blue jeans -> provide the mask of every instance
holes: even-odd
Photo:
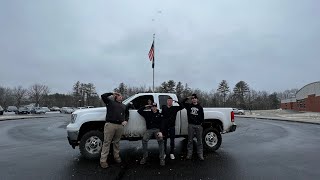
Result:
[[[165,137],[164,144],[165,145],[164,148],[165,149],[164,151],[166,154],[167,150],[167,138],[170,138],[170,154],[174,154],[175,144],[175,127],[169,127],[168,130],[168,137]]]

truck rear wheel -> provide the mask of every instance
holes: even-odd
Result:
[[[222,137],[220,133],[216,128],[210,127],[208,128],[206,128],[203,132],[203,145],[205,150],[210,151],[214,151],[218,150],[221,145],[222,141]]]
[[[83,156],[87,159],[93,160],[101,158],[100,157],[101,151],[103,143],[103,133],[99,131],[95,130],[94,131],[90,131],[83,135],[83,136],[81,139],[79,148],[82,155]]]

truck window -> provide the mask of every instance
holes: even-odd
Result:
[[[131,101],[133,104],[134,109],[136,109],[136,110],[143,106],[147,105],[148,103],[149,98],[151,100],[152,100],[153,103],[154,101],[153,96],[151,95],[143,95],[145,96],[140,96]]]
[[[171,97],[167,95],[159,95],[159,102],[160,108],[161,110],[163,105],[167,105],[167,101],[168,97]]]

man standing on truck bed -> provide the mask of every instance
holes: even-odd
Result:
[[[143,136],[142,142],[143,148],[143,156],[140,162],[140,164],[145,164],[147,160],[148,156],[148,142],[152,136],[155,136],[158,142],[159,146],[159,152],[160,164],[161,166],[165,166],[164,152],[164,146],[163,135],[161,131],[161,128],[163,119],[162,114],[160,114],[156,103],[151,104],[151,111],[145,111],[146,108],[150,107],[150,105],[148,105],[141,107],[138,111],[139,114],[145,118],[146,124],[147,129]]]
[[[170,139],[170,159],[175,159],[174,153],[175,143],[175,124],[176,120],[177,112],[183,109],[184,109],[184,107],[182,103],[175,101],[176,102],[180,105],[178,106],[173,106],[173,99],[169,96],[168,95],[167,104],[168,105],[163,105],[162,108],[162,112],[165,122],[166,120],[164,129],[166,130],[164,133],[165,138],[164,142],[165,148],[165,152],[166,154],[167,144],[167,137],[171,138]]]
[[[106,168],[108,167],[107,158],[109,153],[110,147],[111,142],[113,141],[113,152],[114,158],[117,163],[121,163],[120,152],[120,140],[123,133],[123,129],[126,124],[127,124],[129,117],[129,111],[127,107],[122,103],[123,98],[121,94],[119,93],[106,93],[102,95],[101,96],[101,97],[107,108],[106,121],[104,128],[104,140],[101,153],[100,164],[102,168]],[[114,101],[108,98],[112,95],[114,96]]]
[[[186,159],[188,159],[188,160],[192,159],[193,149],[193,142],[194,134],[196,135],[197,141],[197,153],[200,160],[204,160],[203,153],[202,135],[203,131],[202,123],[204,122],[204,114],[203,107],[199,105],[197,96],[196,94],[192,94],[192,96],[187,98],[183,101],[185,107],[187,111],[188,121],[189,125],[188,126],[188,134],[187,155]],[[192,102],[191,104],[185,102],[191,98]]]

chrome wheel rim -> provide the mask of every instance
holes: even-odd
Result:
[[[85,149],[91,154],[95,154],[100,153],[102,146],[102,142],[99,137],[95,136],[93,136],[88,139],[87,140],[85,144]]]
[[[205,142],[209,147],[213,147],[217,144],[218,140],[217,135],[213,132],[208,132],[205,137]]]

